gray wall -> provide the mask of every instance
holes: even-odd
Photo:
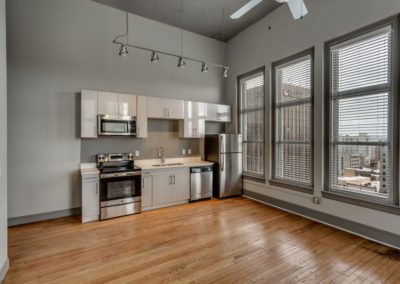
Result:
[[[109,140],[81,141],[78,131],[79,119],[78,94],[81,89],[97,89],[107,91],[219,103],[223,101],[224,84],[219,70],[211,69],[206,75],[200,72],[200,64],[189,63],[184,70],[177,68],[175,59],[161,56],[159,64],[151,64],[149,52],[130,50],[128,59],[117,56],[118,47],[110,43],[114,36],[124,31],[124,12],[87,0],[38,0],[34,1],[7,0],[8,80],[9,87],[8,112],[9,125],[8,136],[9,158],[9,218],[80,207],[80,194],[78,166],[82,158],[86,162],[97,151],[115,152],[131,149],[131,145],[127,140],[117,139],[114,148]],[[173,27],[135,16],[130,14],[130,37],[132,43],[175,53],[180,52],[180,31]],[[184,32],[184,45],[185,55],[223,64],[225,57],[225,44],[188,32]],[[173,124],[161,122],[159,126],[151,123],[150,135],[161,138],[166,128],[175,128]],[[171,147],[172,143],[192,143],[171,137],[167,142],[167,148],[177,152],[178,146]],[[146,144],[142,151],[151,157],[151,150]],[[145,141],[135,141],[132,145],[144,145]],[[163,146],[160,139],[154,146]],[[164,129],[159,136],[156,129]]]
[[[301,20],[294,21],[287,5],[283,5],[260,21],[250,27],[228,42],[227,49],[227,64],[232,67],[231,74],[227,82],[226,91],[226,99],[229,104],[236,105],[236,76],[266,65],[266,148],[266,172],[270,173],[270,139],[271,135],[270,126],[270,67],[273,62],[311,47],[315,45],[315,94],[314,121],[315,135],[314,156],[315,195],[320,197],[323,186],[323,86],[323,43],[328,40],[400,12],[400,0],[384,0],[380,1],[372,0],[305,0],[310,13]],[[333,215],[391,232],[400,234],[400,220],[398,216],[327,199],[323,199],[320,205],[313,204],[309,195],[271,186],[268,182],[265,184],[246,181],[244,186],[248,190]],[[233,132],[237,131],[237,125],[234,123],[229,126],[228,131]]]
[[[8,260],[7,255],[7,83],[6,60],[6,27],[5,0],[0,0],[0,283],[2,279],[2,269]]]

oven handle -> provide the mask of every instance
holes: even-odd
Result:
[[[101,179],[112,178],[124,177],[133,176],[140,176],[141,174],[141,172],[139,171],[137,172],[131,172],[121,173],[105,174],[101,174],[100,177]]]

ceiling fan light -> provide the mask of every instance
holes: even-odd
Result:
[[[159,57],[158,54],[154,51],[153,50],[151,57],[151,62],[156,63],[160,62],[159,61]]]
[[[181,68],[184,68],[186,64],[186,63],[182,57],[179,57],[178,61],[178,65],[177,66]]]
[[[121,44],[120,47],[119,52],[119,56],[126,57],[127,57],[128,53],[128,50],[126,45]]]
[[[201,72],[203,73],[207,73],[208,71],[208,67],[206,63],[204,61],[202,64]]]

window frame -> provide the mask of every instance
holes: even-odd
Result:
[[[398,121],[399,117],[398,112],[400,110],[399,99],[399,70],[400,64],[398,63],[399,55],[399,16],[394,16],[373,24],[335,38],[324,43],[324,93],[325,117],[324,146],[324,187],[322,193],[323,197],[364,207],[388,212],[396,214],[400,214],[399,199],[399,181],[398,177],[399,173],[399,125]],[[391,109],[393,122],[390,131],[392,135],[391,141],[387,142],[391,145],[392,155],[392,186],[389,198],[390,202],[385,201],[381,201],[376,198],[358,193],[334,190],[330,188],[330,162],[329,158],[330,144],[330,133],[329,129],[330,125],[331,89],[331,47],[351,41],[384,28],[392,25],[391,65],[390,86],[389,92],[392,100]]]
[[[265,182],[266,165],[265,160],[266,142],[265,144],[266,138],[266,98],[265,85],[266,81],[265,74],[265,66],[261,66],[253,70],[238,76],[237,77],[237,105],[238,103],[237,112],[237,117],[238,133],[242,134],[242,102],[241,104],[242,99],[241,84],[241,80],[259,73],[262,73],[264,78],[263,82],[264,100],[264,106],[259,110],[263,110],[264,116],[264,122],[263,153],[262,157],[263,165],[263,175],[258,175],[254,174],[243,171],[243,176],[244,178],[258,182]],[[242,163],[244,158],[244,151],[242,154]]]
[[[315,84],[315,46],[309,48],[277,61],[273,62],[271,65],[271,129],[271,142],[270,176],[269,183],[274,186],[282,187],[293,190],[309,194],[314,194],[314,147],[315,143],[314,122],[314,106]],[[276,107],[275,109],[276,101],[275,95],[276,89],[276,67],[298,60],[309,55],[311,59],[311,95],[310,99],[311,119],[311,140],[310,144],[311,154],[311,185],[309,186],[296,183],[280,179],[275,177],[275,170],[276,146],[275,139]]]

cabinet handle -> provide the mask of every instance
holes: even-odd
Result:
[[[168,117],[169,119],[170,115],[169,107],[167,109]]]
[[[141,186],[143,190],[144,188],[144,178],[142,178],[142,186]]]
[[[98,194],[99,188],[99,184],[97,182],[96,184],[96,194]]]
[[[140,136],[139,133],[140,133],[139,129],[140,129],[138,125],[137,127],[137,131],[136,135],[139,136]]]
[[[169,179],[169,184],[172,184],[172,176],[170,174]]]
[[[173,184],[175,184],[175,175],[173,175]]]
[[[95,125],[93,128],[94,132],[94,136],[97,136],[97,128]]]
[[[117,116],[118,112],[117,108],[118,108],[117,104],[115,104],[115,113]]]

